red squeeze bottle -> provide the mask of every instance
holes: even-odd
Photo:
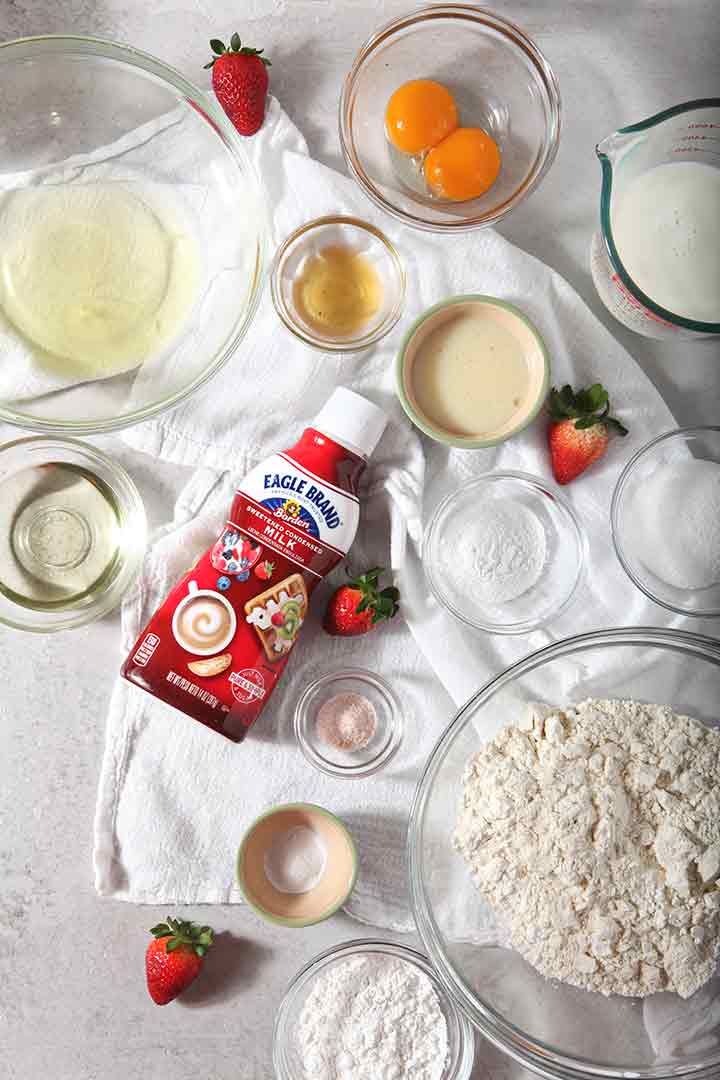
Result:
[[[267,702],[285,666],[307,614],[309,597],[316,584],[346,555],[354,539],[359,519],[358,480],[386,425],[386,416],[375,404],[344,388],[337,388],[295,446],[275,454],[253,469],[241,482],[218,540],[177,584],[143,630],[121,669],[125,679],[234,741],[240,742]]]

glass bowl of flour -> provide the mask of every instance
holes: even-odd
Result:
[[[587,543],[583,527],[567,501],[538,478],[521,472],[495,472],[476,477],[446,497],[438,506],[425,533],[423,544],[423,563],[428,582],[436,598],[457,618],[472,627],[492,633],[522,634],[538,628],[567,608],[575,594],[584,572]]]
[[[671,431],[652,440],[631,459],[618,480],[611,505],[611,517],[613,540],[619,561],[634,584],[653,601],[678,614],[700,617],[720,617],[720,427],[705,426]]]
[[[0,173],[0,420],[47,433],[74,435],[110,431],[141,421],[179,403],[216,373],[236,350],[257,307],[265,259],[266,219],[263,195],[242,141],[220,109],[175,70],[136,49],[89,38],[61,36],[16,40],[0,45],[0,96],[4,104]]]
[[[470,1023],[448,995],[428,959],[414,949],[390,941],[358,939],[335,946],[315,957],[292,980],[276,1014],[273,1039],[273,1060],[276,1080],[461,1080],[471,1077],[474,1059],[474,1037]]]
[[[720,1074],[720,748],[720,641],[673,629],[619,628],[571,637],[535,652],[492,679],[459,711],[431,754],[411,811],[408,850],[413,911],[423,946],[446,988],[484,1037],[525,1067],[549,1079],[715,1080]]]

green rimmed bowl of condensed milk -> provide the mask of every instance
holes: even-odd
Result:
[[[516,305],[482,294],[469,294],[450,297],[424,311],[409,329],[401,345],[396,362],[396,391],[405,412],[416,427],[435,441],[462,449],[478,449],[502,443],[528,426],[537,415],[546,399],[550,380],[550,360],[544,341],[530,319]]]
[[[82,625],[105,615],[120,603],[136,577],[145,548],[146,520],[141,497],[126,471],[96,448],[78,440],[36,436],[0,445],[0,623],[15,629],[47,633]]]

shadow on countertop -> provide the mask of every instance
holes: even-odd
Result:
[[[200,976],[183,994],[178,1004],[191,1009],[214,1005],[231,998],[245,990],[257,985],[257,973],[272,950],[255,941],[224,931],[217,934]]]

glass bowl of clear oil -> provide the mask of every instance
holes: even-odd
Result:
[[[278,315],[288,329],[307,344],[327,352],[351,352],[368,348],[386,335],[398,321],[403,308],[405,292],[405,272],[398,252],[384,234],[373,225],[350,217],[333,216],[313,220],[293,232],[280,247],[276,255],[271,277],[272,298]]]
[[[109,612],[121,601],[137,574],[145,546],[146,522],[142,500],[132,480],[121,467],[94,447],[77,440],[31,437],[0,446],[0,623],[16,629],[47,633],[85,624]]]

